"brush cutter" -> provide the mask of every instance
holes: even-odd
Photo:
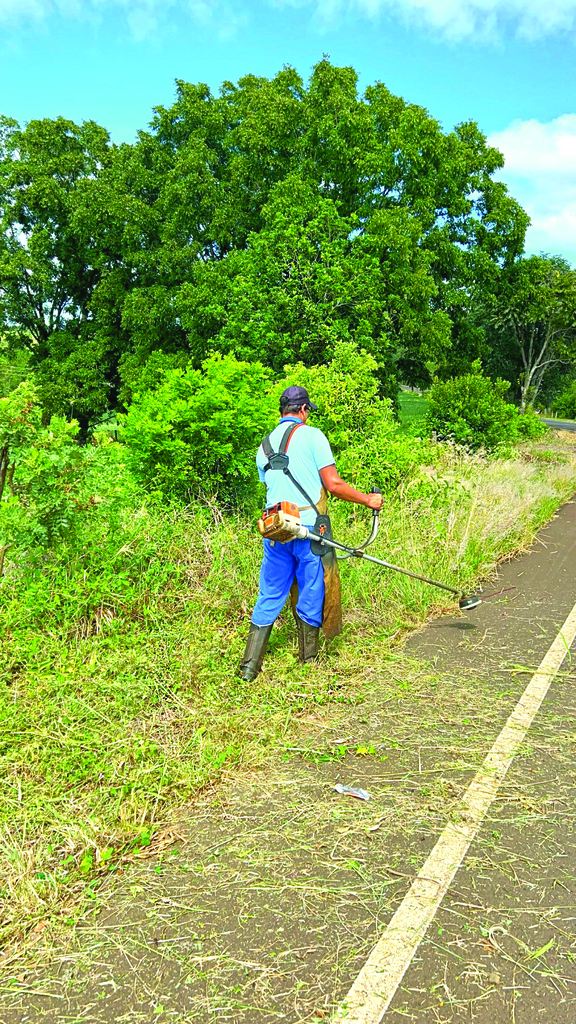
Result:
[[[371,532],[365,541],[355,548],[339,543],[331,538],[328,517],[319,516],[320,524],[317,523],[318,533],[303,525],[299,519],[299,514],[295,508],[296,515],[290,515],[287,508],[276,512],[274,519],[277,532],[272,535],[282,541],[290,539],[309,539],[316,548],[316,553],[320,555],[320,549],[328,547],[335,550],[339,559],[351,557],[361,558],[365,560],[447,591],[459,597],[459,608],[463,611],[469,611],[479,606],[482,600],[479,595],[466,595],[460,590],[367,554],[365,550],[376,539],[379,523],[379,512],[374,508]],[[372,488],[372,493],[381,493],[377,488]],[[266,534],[261,527],[260,531],[265,537]],[[279,529],[283,530],[281,535]]]
[[[482,599],[477,595],[465,595],[460,591],[447,585],[428,578],[369,555],[365,554],[365,549],[374,542],[378,534],[379,522],[379,510],[372,509],[372,529],[365,542],[354,549],[340,544],[332,540],[323,539],[319,542],[345,552],[341,554],[337,553],[338,560],[342,560],[351,556],[360,557],[395,571],[419,580],[428,584],[445,590],[459,597],[459,608],[464,611],[469,611],[479,606]],[[381,493],[378,488],[373,487],[370,493]],[[309,534],[311,540],[317,540],[313,535]]]

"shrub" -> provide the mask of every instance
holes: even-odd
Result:
[[[518,436],[518,413],[516,408],[505,400],[504,395],[509,391],[509,383],[500,379],[493,381],[481,372],[480,362],[475,362],[471,373],[444,381],[435,378],[430,393],[427,426],[430,431],[435,431],[440,440],[450,440],[474,450],[481,448],[492,451],[501,444],[516,440]]]
[[[8,355],[0,337],[0,397],[6,397],[30,376],[29,361],[29,354],[23,351],[19,351]]]
[[[549,429],[545,423],[539,418],[533,409],[527,408],[524,414],[518,413],[517,425],[519,436],[528,439],[536,439],[542,437],[547,433]]]
[[[48,547],[64,536],[73,533],[79,512],[83,509],[86,498],[82,491],[87,459],[86,452],[75,442],[79,424],[54,417],[48,426],[43,427],[36,389],[30,382],[23,382],[5,398],[0,398],[0,576],[2,571],[5,552],[10,548]]]
[[[426,460],[427,445],[423,442],[400,435],[389,398],[381,398],[377,362],[368,352],[358,349],[352,342],[338,342],[335,347],[334,356],[329,364],[306,367],[302,363],[284,367],[286,376],[276,387],[275,398],[288,386],[296,384],[306,387],[318,410],[311,422],[327,435],[336,459],[339,471],[343,477],[363,490],[368,490],[373,484],[384,490],[397,485],[409,475],[414,466]]]
[[[576,419],[576,381],[572,381],[568,387],[556,398],[552,406],[552,410],[556,415],[570,419]]]
[[[127,462],[133,473],[145,488],[165,498],[189,500],[194,496],[218,500],[225,505],[238,506],[252,498],[257,480],[255,453],[274,416],[273,401],[270,396],[271,381],[269,373],[261,364],[241,362],[230,356],[214,356],[203,362],[201,370],[176,368],[166,371],[157,389],[135,396],[126,416],[121,417],[121,436],[127,444]]]

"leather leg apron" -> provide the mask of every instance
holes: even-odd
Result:
[[[322,621],[322,629],[327,639],[331,639],[342,633],[342,618],[341,587],[338,562],[334,549],[328,549],[322,557],[324,572],[325,595],[324,599]],[[295,579],[290,590],[291,605],[294,616],[296,616],[296,606],[298,599],[298,585]],[[327,491],[322,487],[321,496],[317,504],[320,514],[325,514],[327,510]]]

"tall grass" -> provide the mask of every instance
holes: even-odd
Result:
[[[445,593],[393,573],[349,559],[342,567],[346,627],[344,635],[325,649],[319,666],[298,666],[291,617],[285,610],[274,630],[263,674],[252,684],[234,677],[257,587],[260,547],[253,523],[202,506],[167,513],[139,503],[134,493],[124,507],[96,513],[85,536],[73,546],[35,561],[12,564],[0,587],[0,764],[4,783],[0,814],[0,858],[4,903],[1,927],[4,939],[19,943],[37,922],[68,914],[67,907],[98,884],[99,872],[113,870],[123,856],[148,843],[155,828],[217,778],[262,764],[289,741],[295,718],[312,707],[357,699],[367,662],[381,669],[406,630],[450,602]],[[534,447],[515,459],[487,461],[438,446],[434,466],[424,467],[399,493],[387,495],[374,554],[464,589],[486,575],[503,556],[528,544],[535,531],[576,488],[576,451],[550,452]],[[337,503],[333,509],[336,536],[357,542],[369,527],[366,511]]]

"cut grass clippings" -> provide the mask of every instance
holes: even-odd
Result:
[[[424,584],[351,560],[342,566],[346,627],[344,636],[327,647],[318,666],[298,666],[290,616],[285,611],[274,631],[264,671],[254,684],[242,683],[234,674],[245,638],[249,610],[256,594],[260,547],[252,523],[196,508],[169,514],[143,508],[128,511],[112,536],[96,527],[82,548],[47,557],[41,567],[14,564],[1,584],[1,657],[0,761],[4,783],[0,819],[0,867],[3,879],[2,933],[9,968],[18,949],[31,943],[49,921],[68,920],[98,889],[104,878],[154,841],[154,834],[212,783],[264,765],[290,744],[303,716],[362,700],[367,668],[393,676],[398,643],[405,632],[445,606],[445,597]],[[438,446],[435,467],[426,467],[398,493],[387,497],[373,554],[466,589],[487,576],[501,558],[524,547],[576,487],[576,450],[555,442],[526,447],[515,459],[487,461]],[[335,505],[335,535],[355,542],[368,529],[365,512]]]

